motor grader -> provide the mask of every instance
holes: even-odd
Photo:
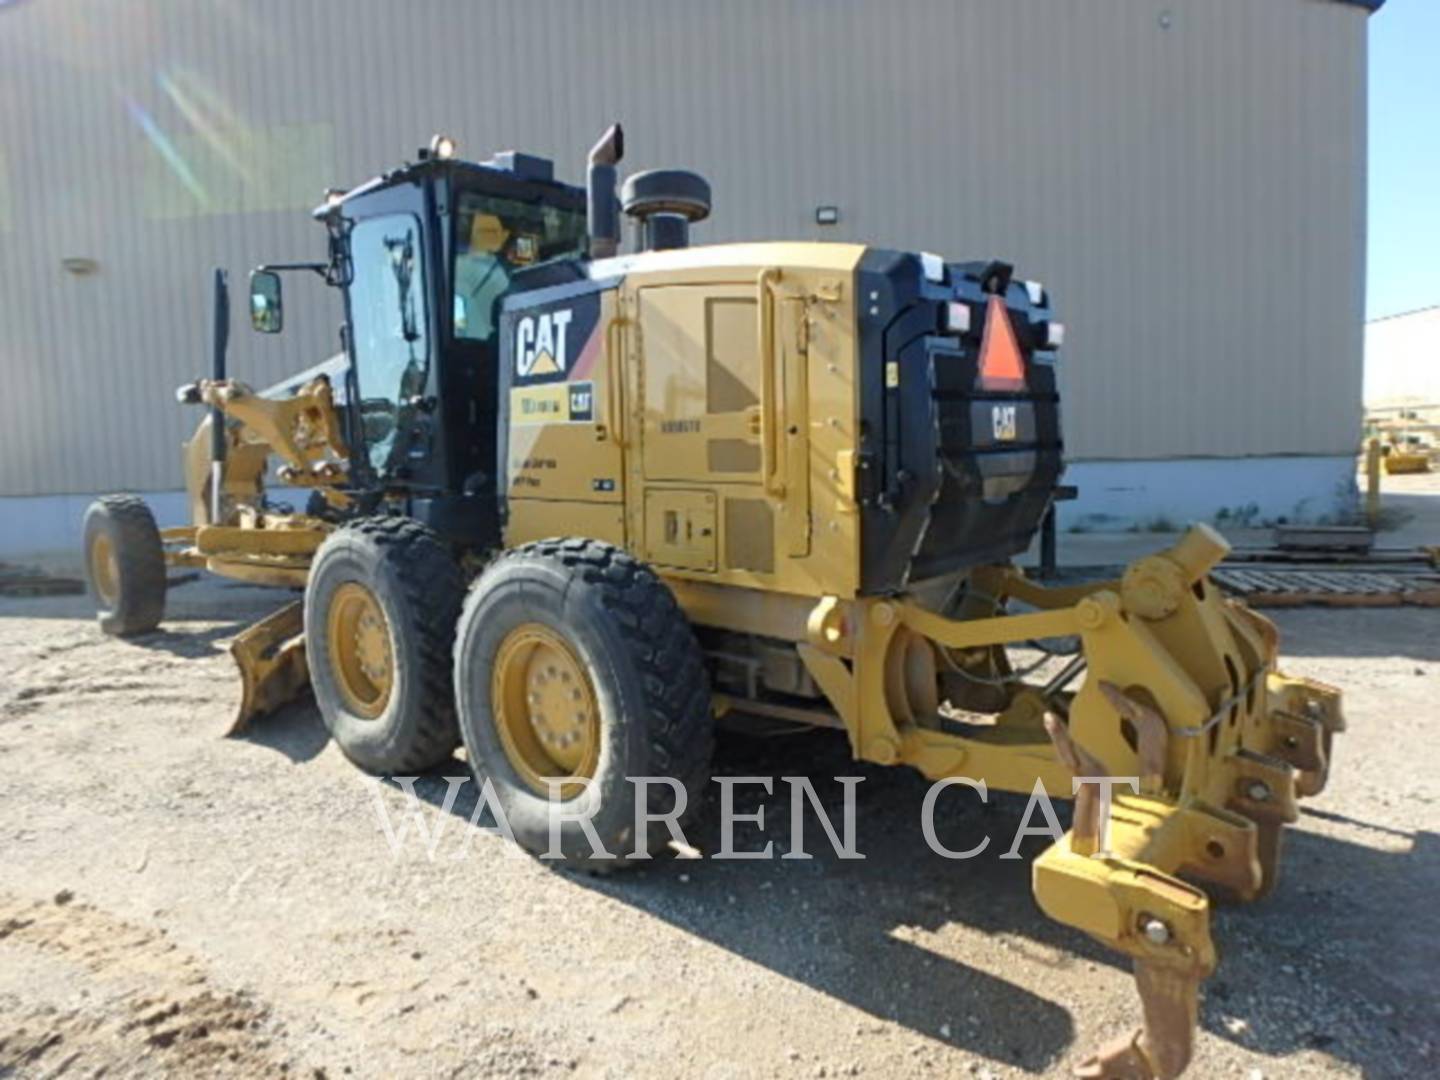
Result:
[[[843,730],[857,759],[985,780],[990,789],[1077,797],[1073,828],[1033,863],[1033,893],[1044,912],[1132,957],[1145,1023],[1083,1064],[1089,1076],[1178,1076],[1191,1057],[1199,984],[1214,969],[1209,893],[1254,900],[1275,886],[1283,827],[1324,783],[1342,710],[1336,689],[1279,673],[1272,624],[1218,592],[1207,576],[1227,545],[1203,524],[1110,581],[1047,588],[1013,565],[1049,510],[1063,463],[1056,366],[1063,335],[1046,290],[998,260],[963,262],[842,242],[689,244],[689,226],[710,213],[709,185],[689,171],[640,171],[615,192],[623,139],[617,125],[591,151],[585,189],[556,182],[550,161],[513,151],[473,164],[439,136],[416,160],[348,191],[332,191],[314,212],[329,238],[325,261],[261,267],[250,275],[250,322],[262,333],[283,329],[282,273],[320,273],[344,302],[341,354],[265,393],[225,375],[226,291],[219,280],[214,370],[178,395],[209,410],[184,452],[192,525],[162,530],[134,497],[101,498],[85,518],[87,567],[104,631],[131,636],[153,630],[163,616],[166,567],[197,567],[238,580],[303,590],[303,597],[241,634],[232,646],[244,680],[238,727],[311,685],[325,725],[346,756],[373,773],[411,773],[446,761],[462,741],[475,774],[490,782],[520,845],[546,850],[552,799],[586,811],[605,849],[643,855],[667,842],[665,785],[648,787],[657,824],[635,837],[629,776],[673,776],[697,806],[718,718],[731,714]],[[570,863],[595,865],[584,831],[566,819],[560,845]],[[1011,651],[1027,645],[1062,654],[1042,682]],[[302,512],[277,501],[276,484],[309,497]],[[1102,800],[1103,777],[1134,779]],[[634,234],[622,253],[622,211]]]

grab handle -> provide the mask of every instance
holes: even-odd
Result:
[[[781,273],[778,268],[770,267],[761,271],[757,277],[760,372],[761,468],[762,483],[767,494],[779,496],[784,494],[784,483],[776,478],[775,398],[774,289]]]
[[[621,331],[626,320],[619,315],[611,318],[606,327],[605,348],[606,355],[605,360],[606,386],[603,423],[598,425],[597,438],[603,440],[607,438],[614,442],[616,446],[623,449],[624,437],[621,425],[623,421],[623,406],[618,403],[623,390],[620,373]]]

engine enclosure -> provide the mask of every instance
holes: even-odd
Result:
[[[505,546],[565,533],[592,536],[629,548],[667,577],[811,596],[851,597],[901,592],[1025,550],[1048,508],[1063,465],[1054,351],[1043,348],[1051,314],[1023,283],[992,273],[993,264],[949,264],[935,282],[918,255],[837,243],[759,243],[686,248],[576,264],[574,280],[515,290],[503,304],[499,360],[500,412],[497,441]],[[979,369],[989,319],[1007,319],[1023,366],[1023,380],[996,388]],[[968,310],[969,331],[951,332],[952,305]]]

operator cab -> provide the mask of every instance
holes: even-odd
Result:
[[[284,323],[278,270],[311,269],[342,290],[345,302],[344,345],[349,362],[339,396],[345,400],[352,487],[401,504],[399,508],[456,541],[486,548],[500,539],[496,508],[497,334],[501,301],[524,275],[526,287],[579,277],[578,260],[586,254],[586,191],[555,181],[550,160],[508,151],[481,163],[459,160],[448,137],[439,136],[410,163],[346,192],[332,192],[312,214],[326,225],[330,238],[329,263],[262,267],[251,276],[251,325],[264,332],[277,332]]]

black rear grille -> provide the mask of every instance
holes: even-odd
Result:
[[[1023,288],[1013,284],[1004,298],[1023,360],[1024,386],[1000,391],[982,387],[979,369],[982,324],[988,297],[981,290],[981,274],[953,265],[943,286],[923,281],[917,262],[908,281],[902,257],[874,270],[864,296],[885,292],[873,282],[888,284],[893,304],[883,325],[867,335],[862,325],[862,416],[866,421],[864,455],[870,483],[862,488],[862,584],[865,592],[884,592],[975,565],[1008,559],[1026,548],[1044,516],[1062,472],[1063,449],[1053,354],[1037,349],[1049,311],[1032,306]],[[944,327],[945,304],[957,300],[971,305],[973,333],[947,334]]]
[[[1025,550],[1044,516],[1061,472],[1061,443],[1053,364],[1034,362],[1033,353],[1026,355],[1026,387],[1012,392],[994,393],[975,389],[978,347],[975,343],[931,340],[926,349],[932,384],[931,402],[936,434],[935,451],[940,473],[940,488],[929,510],[929,521],[911,563],[910,580],[920,580],[981,562],[1005,559]]]

